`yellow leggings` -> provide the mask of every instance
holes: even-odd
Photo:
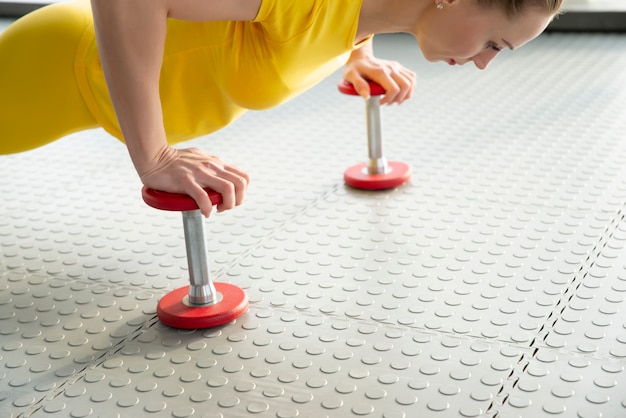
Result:
[[[0,34],[0,155],[28,150],[44,145],[71,133],[99,126],[89,111],[80,93],[74,70],[76,51],[85,28],[92,24],[90,10],[80,3],[60,3],[44,7],[21,18]]]

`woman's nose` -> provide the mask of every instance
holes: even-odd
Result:
[[[487,49],[478,54],[471,58],[475,65],[478,69],[482,70],[486,69],[489,63],[497,56],[499,52],[492,49]]]

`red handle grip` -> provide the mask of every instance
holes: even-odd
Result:
[[[349,95],[359,95],[354,88],[353,84],[345,80],[341,80],[338,84],[338,88],[340,92]],[[385,94],[385,91],[382,86],[372,81],[368,81],[370,89],[370,93],[372,96],[376,96]]]
[[[144,186],[142,189],[142,197],[145,203],[154,208],[169,211],[188,211],[197,210],[198,206],[193,198],[186,194],[170,193],[151,189]],[[219,205],[222,201],[222,195],[208,188],[205,189],[213,205]]]

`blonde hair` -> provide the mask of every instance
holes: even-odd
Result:
[[[549,15],[554,16],[559,15],[563,0],[477,0],[478,4],[487,8],[496,7],[502,8],[509,19],[514,19],[527,10],[533,8],[538,8],[545,11]]]

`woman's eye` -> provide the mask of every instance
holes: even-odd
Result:
[[[488,48],[489,48],[497,52],[503,51],[502,50],[502,48],[496,44],[492,43],[490,43],[489,45],[488,43]]]

